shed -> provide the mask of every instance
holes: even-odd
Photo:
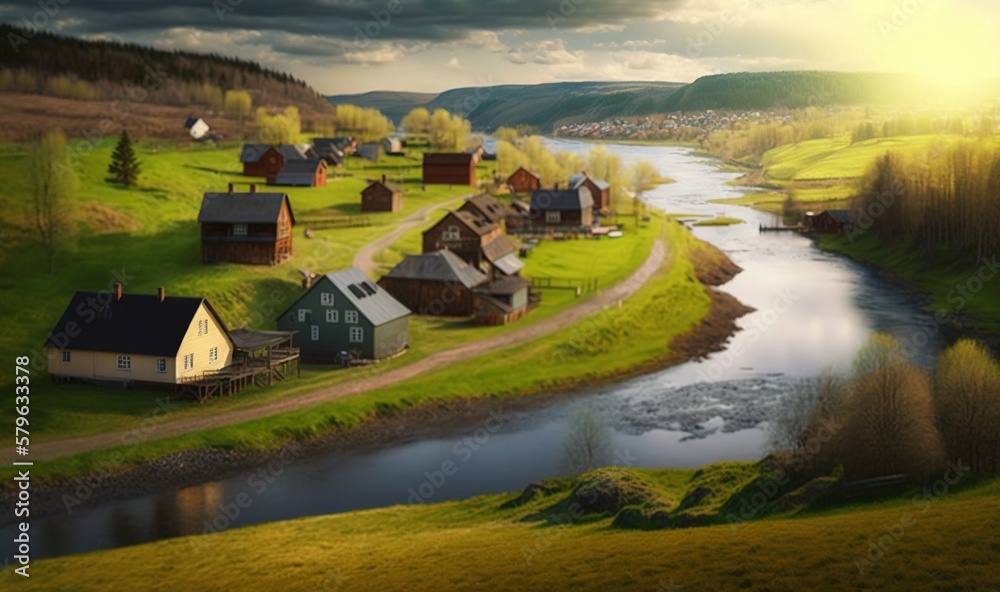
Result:
[[[509,176],[506,183],[514,193],[529,193],[540,188],[540,175],[528,170],[523,167],[520,167]]]
[[[361,193],[361,210],[364,212],[397,212],[402,210],[402,187],[394,183],[388,182],[384,174],[380,180],[372,181]]]
[[[327,182],[327,162],[319,157],[314,159],[303,159],[285,160],[283,167],[276,175],[267,177],[267,185],[286,186],[319,187],[325,187]]]
[[[474,323],[482,325],[503,325],[515,321],[528,313],[529,290],[530,282],[519,277],[505,277],[475,289],[475,310]]]
[[[419,315],[446,316],[471,316],[474,311],[474,300],[473,289],[488,282],[488,277],[448,249],[417,255],[409,255],[379,280],[379,284],[398,300]]]
[[[817,216],[815,216],[812,225],[814,231],[820,233],[839,234],[850,230],[852,226],[849,210],[825,210]]]
[[[423,158],[423,183],[428,184],[443,184],[476,186],[476,163],[474,155],[469,153],[424,153]]]

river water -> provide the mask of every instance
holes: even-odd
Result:
[[[721,249],[745,271],[721,288],[757,310],[738,321],[742,329],[730,342],[728,349],[702,360],[544,403],[528,412],[500,411],[503,423],[483,422],[365,452],[333,453],[298,464],[245,472],[232,478],[135,499],[107,503],[33,521],[33,558],[64,555],[265,522],[398,504],[459,499],[486,493],[519,490],[532,481],[559,474],[563,467],[563,445],[570,417],[578,408],[588,407],[610,426],[613,454],[609,462],[640,467],[695,467],[714,461],[760,459],[766,452],[766,422],[773,405],[800,381],[830,366],[844,367],[872,332],[891,333],[912,344],[918,361],[927,364],[943,346],[930,316],[921,311],[912,295],[862,266],[817,250],[809,240],[794,233],[759,233],[758,226],[775,224],[773,217],[741,206],[709,203],[712,199],[741,196],[746,190],[725,184],[739,175],[719,169],[717,162],[680,147],[608,145],[626,164],[642,159],[652,162],[662,174],[677,181],[644,193],[648,205],[673,213],[731,216],[746,222],[729,227],[695,227],[694,234]],[[579,141],[549,140],[555,150],[584,152],[592,146]],[[3,541],[10,541],[14,533],[10,527],[3,530]],[[12,555],[9,543],[4,543],[4,556]]]

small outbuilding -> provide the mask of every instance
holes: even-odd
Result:
[[[519,319],[528,313],[529,307],[529,291],[530,283],[521,277],[512,276],[500,278],[475,290],[475,304],[474,323],[481,325],[504,325]]]
[[[443,184],[476,186],[476,160],[474,155],[470,153],[424,153],[423,158],[423,184]]]
[[[211,132],[211,128],[203,119],[194,117],[188,117],[185,123],[185,128],[188,129],[191,138],[197,141],[212,139],[214,136]]]
[[[309,289],[278,317],[277,326],[280,331],[297,331],[299,347],[304,356],[319,361],[333,361],[344,354],[353,358],[375,360],[390,357],[402,352],[408,347],[408,321],[411,311],[385,290],[373,282],[358,267],[320,276]]]
[[[849,210],[826,210],[814,217],[811,222],[813,231],[820,233],[835,234],[840,234],[851,230],[852,225]]]
[[[281,169],[276,175],[268,176],[267,185],[284,186],[315,187],[325,187],[327,183],[327,161],[321,158],[303,159],[286,160]]]
[[[488,282],[488,277],[452,252],[446,249],[417,255],[409,255],[379,280],[379,284],[400,302],[419,315],[470,317],[474,311],[474,289]]]
[[[550,230],[573,231],[580,231],[590,228],[593,224],[593,201],[590,190],[583,184],[574,189],[563,190],[555,189],[543,189],[532,192],[530,208],[530,224],[532,228]]]
[[[293,145],[244,144],[241,152],[240,161],[244,167],[244,175],[250,176],[269,177],[275,176],[280,172],[287,161],[294,160],[303,160],[307,158],[299,148]]]
[[[585,171],[571,176],[569,180],[569,185],[571,189],[577,189],[581,187],[585,187],[590,191],[593,202],[593,208],[595,212],[608,212],[610,208],[610,184],[606,181],[592,179]]]
[[[402,208],[402,187],[394,183],[388,182],[384,174],[380,180],[372,181],[361,193],[361,210],[364,212],[399,212]]]
[[[529,193],[539,189],[541,180],[539,175],[520,166],[516,171],[509,176],[506,183],[514,193]]]

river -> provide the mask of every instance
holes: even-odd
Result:
[[[608,145],[626,164],[645,158],[676,182],[646,192],[642,198],[652,207],[674,213],[720,215],[743,219],[746,223],[725,227],[695,227],[694,234],[724,250],[745,271],[721,288],[757,310],[738,321],[743,330],[732,339],[727,349],[705,359],[541,404],[529,412],[507,413],[498,430],[496,421],[470,425],[370,451],[328,454],[296,465],[271,467],[266,481],[249,471],[231,478],[130,500],[111,502],[33,521],[33,558],[64,555],[202,532],[210,525],[227,528],[300,517],[399,504],[458,499],[486,493],[521,490],[527,483],[559,473],[569,416],[583,406],[602,416],[611,429],[614,463],[642,467],[695,467],[714,461],[760,459],[766,452],[766,421],[773,405],[803,378],[812,377],[828,366],[844,367],[872,332],[887,332],[915,345],[918,361],[926,365],[943,346],[931,320],[911,294],[860,265],[816,249],[809,240],[794,233],[758,233],[758,224],[774,224],[773,217],[742,206],[708,203],[711,199],[741,196],[746,190],[725,184],[739,176],[683,147]],[[584,152],[592,146],[579,141],[549,140],[555,150]],[[250,502],[231,520],[239,495]],[[441,467],[451,461],[455,473],[445,476]],[[8,542],[14,535],[10,526],[1,535]]]

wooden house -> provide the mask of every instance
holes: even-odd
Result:
[[[505,222],[507,215],[507,208],[489,193],[483,193],[467,199],[459,209],[459,211],[466,211],[480,216],[498,225],[502,226]]]
[[[281,169],[276,175],[267,177],[267,184],[277,186],[325,187],[327,183],[327,161],[321,158],[303,159],[286,160]]]
[[[297,146],[290,145],[244,144],[241,152],[240,161],[244,167],[244,175],[250,176],[269,177],[277,175],[283,167],[286,161],[293,160],[302,160],[306,157]]]
[[[851,224],[850,215],[848,210],[826,210],[814,217],[811,222],[813,231],[820,233],[835,234],[839,234],[851,230]]]
[[[277,319],[278,330],[297,331],[299,335],[298,343],[302,353],[312,359],[328,361],[343,353],[363,359],[380,359],[398,354],[408,347],[408,321],[411,311],[386,291],[370,280],[360,269],[353,268],[322,276]]]
[[[337,138],[314,138],[312,148],[316,156],[325,160],[328,166],[338,167],[342,167],[345,154],[343,148],[339,147],[335,141]]]
[[[203,119],[189,116],[185,122],[185,128],[188,129],[191,138],[198,141],[202,140],[213,139],[215,138],[214,134],[211,134],[211,128]]]
[[[417,255],[409,255],[379,280],[379,284],[405,306],[419,315],[444,316],[471,316],[474,311],[474,289],[489,282],[486,275],[449,250],[441,250]]]
[[[561,190],[557,188],[551,190],[545,189],[533,191],[531,195],[530,213],[530,224],[532,228],[549,230],[578,231],[589,228],[593,225],[593,200],[589,189],[582,185],[575,189]]]
[[[394,136],[390,136],[381,139],[378,143],[383,153],[389,155],[403,155],[404,153],[402,140],[399,138]]]
[[[503,325],[515,321],[528,313],[529,291],[530,283],[517,275],[499,278],[488,284],[481,286],[474,291],[474,323],[481,325]]]
[[[220,371],[229,365],[233,359],[234,345],[223,322],[205,298],[167,296],[162,286],[156,294],[124,294],[122,284],[114,284],[112,292],[76,292],[45,344],[50,356],[49,374],[58,380],[70,379],[129,386],[175,385],[185,380]]]
[[[402,208],[402,188],[398,185],[387,181],[384,174],[380,181],[372,181],[361,193],[361,210],[364,212],[399,212]]]
[[[480,216],[467,211],[451,211],[436,224],[423,233],[423,253],[429,253],[445,249],[450,250],[471,265],[484,273],[491,279],[498,275],[517,275],[525,266],[517,256],[515,246],[508,236],[503,233],[500,226]]]
[[[232,183],[228,193],[205,193],[198,218],[201,229],[202,263],[233,263],[263,265],[273,265],[281,262],[292,255],[292,228],[295,223],[294,215],[287,195],[283,193],[256,193],[256,186],[251,185],[249,193],[234,193]]]
[[[610,209],[610,185],[607,181],[599,180],[594,180],[585,172],[572,175],[569,180],[569,187],[576,190],[582,186],[587,188],[590,192],[593,200],[593,208],[595,212],[608,212]]]
[[[424,153],[423,158],[423,184],[471,185],[476,186],[476,162],[474,156],[469,153]]]
[[[364,158],[373,162],[378,162],[380,154],[382,151],[381,145],[377,142],[370,142],[366,143],[362,143],[357,145],[353,156]]]
[[[540,176],[535,173],[528,170],[523,167],[519,167],[515,172],[508,177],[506,184],[510,187],[512,192],[517,193],[529,193],[540,188]]]

